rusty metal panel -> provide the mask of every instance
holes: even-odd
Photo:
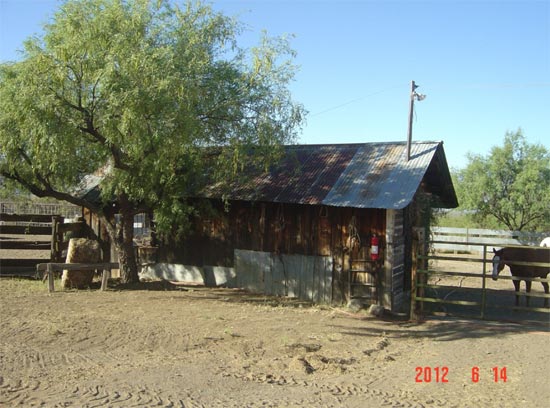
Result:
[[[360,145],[354,144],[350,145],[307,145],[287,146],[285,158],[268,172],[244,179],[231,189],[230,198],[235,200],[258,201],[268,201],[282,203],[310,204],[311,205],[320,204],[336,182],[355,154]],[[207,196],[212,197],[219,195],[218,186],[208,186],[205,191]]]
[[[321,203],[350,163],[357,150],[357,145],[336,146],[303,146],[290,150],[287,160],[281,173],[273,175],[273,179],[281,183],[283,188],[273,191],[268,188],[264,190],[268,196],[272,196],[274,202],[288,202],[313,205]],[[269,194],[271,191],[274,195]]]

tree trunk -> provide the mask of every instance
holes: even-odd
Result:
[[[122,283],[135,283],[139,281],[136,258],[133,242],[133,231],[134,213],[130,202],[125,194],[121,194],[119,197],[118,202],[120,206],[120,221],[116,228],[116,233],[115,246],[118,255],[120,267],[120,271]]]

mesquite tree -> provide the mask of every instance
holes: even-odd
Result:
[[[187,199],[206,175],[211,182],[221,182],[235,176],[246,166],[276,160],[282,144],[293,141],[303,121],[304,108],[292,100],[288,87],[295,74],[294,55],[285,38],[262,37],[257,47],[243,50],[237,43],[242,28],[239,22],[199,3],[187,3],[181,8],[166,0],[69,0],[64,3],[44,29],[44,35],[26,40],[21,61],[0,64],[0,176],[25,188],[38,197],[52,197],[88,208],[102,220],[117,250],[123,282],[136,282],[138,277],[133,247],[133,215],[146,209],[154,211],[158,228],[167,228],[184,220],[190,209]],[[78,188],[95,173],[102,198],[91,199]],[[114,204],[120,216],[117,224],[111,213]]]
[[[495,220],[500,224],[513,231],[520,231],[528,228],[534,230],[543,230],[550,225],[550,154],[544,146],[537,144],[530,144],[526,142],[521,130],[514,132],[506,132],[502,146],[494,146],[488,156],[468,155],[468,166],[457,174],[457,190],[462,208],[474,210],[474,216],[478,221]]]

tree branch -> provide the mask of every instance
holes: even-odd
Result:
[[[58,191],[53,188],[49,184],[40,186],[24,178],[16,172],[1,171],[0,174],[6,178],[18,182],[34,195],[38,197],[50,197],[65,201],[78,206],[87,208],[91,211],[97,214],[101,214],[101,209],[89,201],[64,192]]]
[[[32,164],[32,160],[22,148],[17,149],[17,150],[19,154],[22,158],[29,166],[30,167],[33,174],[41,184],[49,188],[51,188],[51,186],[48,180],[47,181],[47,176],[44,176],[37,171]]]
[[[68,107],[81,113],[84,117],[85,126],[77,126],[78,130],[92,136],[94,140],[107,147],[108,147],[114,160],[115,167],[124,170],[131,170],[125,161],[127,158],[120,148],[111,143],[98,131],[93,122],[93,115],[85,107],[81,106],[81,100],[79,101],[79,105],[72,103],[54,90],[50,88],[51,91],[60,102]],[[95,92],[95,85],[94,90]]]

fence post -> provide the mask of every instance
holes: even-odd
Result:
[[[420,300],[420,307],[416,299],[418,291],[423,291],[423,286],[417,287],[418,280],[420,279],[418,274],[419,262],[421,265],[423,260],[419,259],[419,255],[424,255],[425,249],[424,230],[420,228],[414,228],[412,236],[412,254],[411,277],[411,320],[419,321],[422,317],[423,313],[423,302]],[[423,298],[423,293],[419,296]]]
[[[101,287],[101,291],[103,291],[107,289],[108,285],[108,280],[110,276],[111,272],[111,269],[109,268],[105,268],[104,270],[103,268]]]
[[[483,263],[482,284],[482,291],[481,308],[480,319],[484,319],[485,315],[486,301],[486,264],[487,244],[483,245]]]
[[[48,276],[48,287],[49,293],[55,292],[54,291],[54,278],[53,269],[51,263],[48,263],[46,268],[46,272]]]
[[[418,260],[418,239],[417,235],[415,231],[413,231],[412,238],[412,254],[411,277],[411,295],[410,316],[411,320],[420,320],[417,311],[417,304],[416,300],[417,288],[416,288]]]
[[[60,225],[63,221],[64,217],[56,215],[52,217],[52,223],[51,246],[51,257],[50,255],[51,262],[61,262],[61,250],[62,234],[60,234]]]

